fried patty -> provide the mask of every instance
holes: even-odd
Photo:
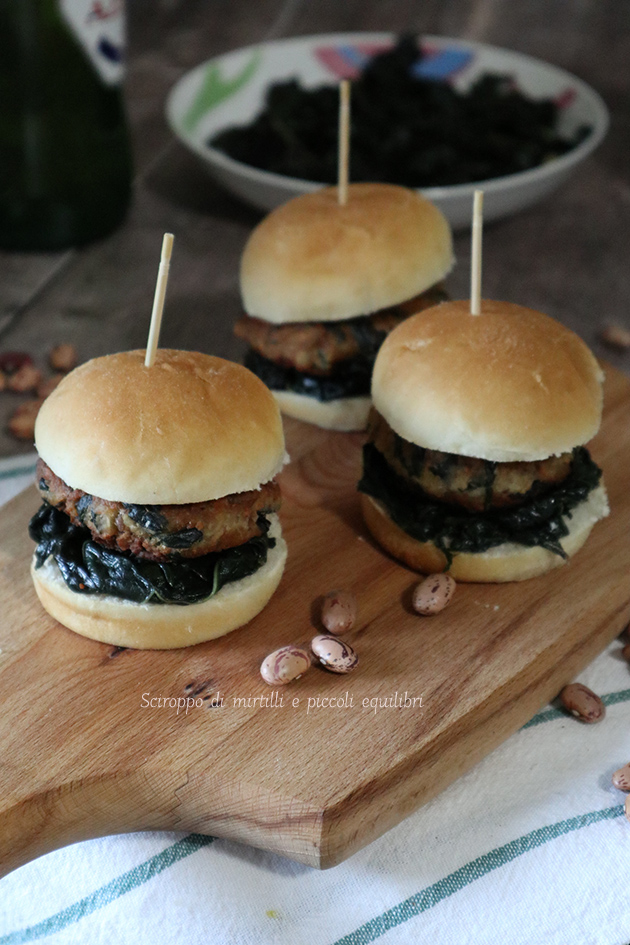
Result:
[[[281,503],[280,489],[275,480],[265,484],[258,490],[227,495],[217,500],[179,505],[136,505],[105,500],[70,487],[40,459],[37,466],[38,488],[44,501],[66,513],[74,525],[83,525],[89,529],[95,541],[111,549],[130,552],[139,557],[160,561],[175,557],[195,557],[237,546],[263,533],[258,521],[258,515],[277,511]]]
[[[376,410],[371,411],[368,428],[368,437],[394,470],[416,483],[427,493],[438,500],[457,504],[472,511],[481,511],[518,505],[527,494],[540,494],[553,485],[563,481],[570,472],[572,457],[570,452],[541,461],[527,462],[492,462],[481,459],[422,448],[398,436]]]
[[[446,300],[448,296],[440,284],[401,304],[369,315],[333,322],[315,322],[275,324],[245,315],[238,320],[234,329],[236,336],[244,340],[262,356],[282,367],[293,368],[306,373],[322,376],[330,375],[337,363],[361,356],[373,359],[387,334],[410,315]]]

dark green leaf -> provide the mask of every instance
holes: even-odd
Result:
[[[319,376],[305,373],[293,368],[282,367],[267,359],[251,348],[245,356],[244,365],[254,373],[272,390],[286,390],[310,396],[324,402],[351,396],[368,396],[370,391],[371,373],[371,363],[368,367],[360,358],[350,359],[335,366],[335,373],[325,376]]]
[[[101,593],[137,602],[188,604],[207,599],[228,583],[239,580],[252,574],[266,563],[268,550],[275,546],[275,539],[268,537],[269,521],[261,514],[257,520],[261,534],[236,547],[198,557],[186,558],[175,556],[163,562],[140,558],[130,553],[111,550],[95,542],[87,528],[74,526],[66,514],[44,503],[33,517],[29,526],[30,537],[37,543],[35,567],[40,567],[50,555],[54,557],[67,585],[77,593]]]
[[[445,186],[500,177],[534,167],[577,146],[591,129],[582,127],[571,137],[562,137],[558,131],[559,110],[554,100],[530,98],[517,89],[511,76],[484,73],[463,93],[447,82],[415,77],[413,71],[421,56],[415,37],[404,36],[394,48],[372,58],[353,85],[351,137],[351,172],[353,181],[380,181],[418,187]],[[337,181],[337,131],[338,89],[331,85],[308,90],[293,79],[273,84],[267,92],[265,108],[250,125],[226,129],[208,143],[247,164],[284,175],[332,184]]]
[[[565,520],[599,483],[602,472],[592,460],[586,448],[580,446],[574,450],[570,473],[566,479],[541,496],[534,484],[522,505],[507,509],[498,509],[482,512],[472,512],[460,507],[433,499],[418,486],[395,472],[372,443],[364,447],[363,474],[358,489],[382,502],[394,522],[418,541],[433,541],[451,559],[456,552],[482,552],[506,542],[514,542],[528,546],[541,546],[561,556],[566,557],[559,540],[569,533]]]

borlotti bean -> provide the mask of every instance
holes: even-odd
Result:
[[[608,324],[603,327],[600,332],[600,338],[602,342],[610,347],[620,350],[626,350],[630,348],[630,331],[625,326],[617,324]]]
[[[587,687],[579,683],[573,683],[564,687],[560,694],[560,699],[565,708],[574,716],[584,722],[589,724],[601,721],[605,716],[605,707],[601,699]]]
[[[355,622],[357,610],[357,604],[355,596],[349,591],[339,589],[330,592],[325,595],[322,606],[321,620],[323,625],[330,634],[340,634],[350,629]]]
[[[49,362],[53,370],[65,373],[69,373],[78,363],[78,358],[76,349],[74,345],[69,343],[63,343],[54,347],[49,354]]]
[[[348,673],[355,668],[358,662],[358,655],[352,647],[335,636],[329,635],[318,635],[311,642],[312,651],[325,668],[335,673],[344,674]]]
[[[630,792],[630,763],[628,763],[614,773],[612,777],[612,782],[614,786],[620,790],[627,792]]]
[[[278,649],[267,656],[261,664],[260,673],[265,682],[271,685],[284,685],[299,677],[310,668],[311,660],[309,652],[305,649],[291,644]]]
[[[424,615],[433,615],[443,610],[450,602],[455,591],[456,583],[450,575],[443,573],[439,573],[427,576],[413,591],[412,605],[414,610],[418,613]]]

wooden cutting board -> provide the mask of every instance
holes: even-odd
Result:
[[[354,486],[359,472],[361,436],[329,433],[295,422],[287,424],[287,441],[294,461],[282,474],[284,501],[281,518],[290,551],[280,588],[264,612],[246,627],[218,640],[180,651],[127,651],[86,640],[60,626],[40,608],[28,576],[32,546],[25,528],[39,501],[31,489],[0,511],[0,873],[53,849],[86,838],[141,829],[194,831],[239,840],[323,869],[337,863],[383,833],[436,794],[526,722],[622,630],[630,618],[630,488],[630,382],[610,368],[606,384],[604,424],[591,450],[604,471],[613,514],[596,526],[586,546],[568,566],[529,582],[506,585],[459,585],[451,606],[440,615],[424,619],[411,612],[409,594],[417,578],[374,546],[362,525]],[[319,629],[317,599],[336,585],[353,589],[359,601],[358,623],[347,636],[361,655],[358,669],[346,678],[315,668],[289,686],[271,690],[259,677],[259,664],[268,652],[290,642],[305,644]],[[188,714],[159,700],[196,699]]]

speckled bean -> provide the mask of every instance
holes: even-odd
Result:
[[[260,670],[262,678],[270,685],[284,685],[299,677],[308,670],[311,664],[310,655],[306,649],[292,645],[288,645],[278,649],[267,656],[262,663]]]
[[[573,683],[564,687],[560,694],[560,699],[565,708],[574,716],[584,722],[589,724],[601,721],[605,716],[605,707],[601,699],[587,687],[579,683]]]
[[[456,584],[453,578],[445,573],[438,573],[429,576],[416,586],[413,593],[412,604],[414,610],[418,613],[424,615],[432,615],[441,611],[450,603],[456,588]]]
[[[26,364],[33,365],[33,358],[25,352],[17,351],[5,351],[0,354],[0,368],[5,374],[10,375],[14,374],[19,368]]]
[[[614,786],[620,790],[627,792],[630,792],[630,763],[628,763],[614,773],[612,777],[612,782]]]
[[[8,390],[19,393],[34,391],[37,387],[41,380],[41,372],[31,364],[26,363],[21,366],[12,374],[8,377],[6,385]]]
[[[321,664],[327,669],[335,673],[344,674],[351,672],[358,663],[358,655],[352,647],[335,636],[329,635],[318,635],[311,641],[311,648]]]
[[[76,348],[73,344],[67,343],[63,343],[56,346],[50,351],[49,358],[49,362],[54,371],[67,373],[73,369],[76,365],[78,360]]]
[[[340,634],[350,629],[355,622],[357,610],[357,604],[355,596],[350,592],[339,588],[326,594],[323,601],[321,618],[323,626],[332,634]]]
[[[18,439],[32,440],[34,436],[34,428],[37,415],[42,402],[40,399],[30,399],[21,403],[12,416],[7,425],[9,432]]]
[[[630,330],[626,327],[619,324],[613,323],[604,326],[600,332],[600,338],[602,342],[610,347],[620,350],[625,350],[630,348]]]

